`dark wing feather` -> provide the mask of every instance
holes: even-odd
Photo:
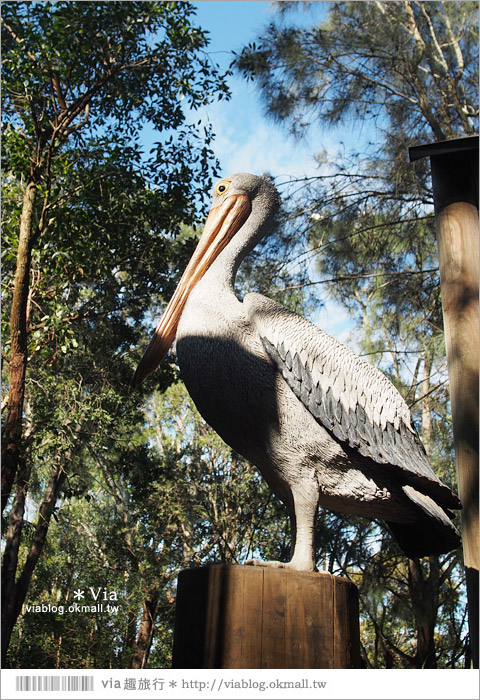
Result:
[[[267,354],[276,365],[292,390],[317,420],[341,442],[378,464],[390,465],[402,471],[404,480],[422,488],[445,507],[460,508],[459,500],[435,475],[413,424],[408,406],[395,388],[385,375],[313,324],[277,303],[259,294],[248,294],[244,300],[251,322],[255,325]]]

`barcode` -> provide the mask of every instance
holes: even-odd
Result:
[[[21,691],[94,691],[94,676],[30,676],[16,676],[16,690]]]

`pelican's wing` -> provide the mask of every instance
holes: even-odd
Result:
[[[259,294],[248,294],[244,300],[251,322],[255,325],[267,354],[277,367],[297,397],[318,421],[342,443],[379,464],[391,465],[402,470],[405,481],[420,486],[446,508],[460,508],[459,500],[435,475],[413,424],[409,408],[399,393],[385,375],[313,324],[279,304]]]

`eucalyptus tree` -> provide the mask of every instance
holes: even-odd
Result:
[[[144,417],[127,389],[146,309],[160,303],[163,293],[170,293],[176,273],[192,250],[193,239],[181,235],[181,226],[194,220],[200,199],[193,182],[209,183],[213,161],[208,145],[212,134],[188,122],[184,105],[191,109],[228,95],[226,84],[207,54],[207,34],[194,24],[190,3],[162,2],[41,2],[7,2],[2,5],[3,77],[3,252],[4,370],[2,377],[6,397],[2,440],[3,470],[2,495],[8,516],[3,565],[3,654],[43,547],[59,494],[85,493],[90,476],[86,454],[125,456]],[[151,128],[158,141],[146,155],[139,146],[143,127]],[[20,548],[28,528],[32,532],[26,551]]]

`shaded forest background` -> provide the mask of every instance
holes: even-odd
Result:
[[[181,382],[173,353],[141,390],[132,394],[128,385],[156,317],[167,302],[194,247],[206,211],[212,179],[221,173],[210,149],[214,133],[190,116],[202,105],[229,97],[228,74],[222,75],[208,53],[208,34],[197,25],[189,2],[3,2],[2,7],[3,82],[2,473],[3,542],[2,591],[3,665],[20,668],[162,668],[170,665],[176,576],[180,569],[213,561],[241,563],[250,555],[284,560],[290,554],[286,513],[252,466],[226,446],[199,417]],[[231,70],[255,82],[268,115],[302,139],[311,127],[325,130],[342,120],[354,126],[369,122],[377,140],[364,150],[317,154],[319,177],[291,181],[283,190],[284,210],[278,231],[242,267],[237,290],[258,289],[308,316],[330,298],[346,306],[356,323],[352,344],[390,377],[409,403],[437,475],[455,489],[455,474],[432,200],[427,162],[408,163],[407,146],[477,133],[478,125],[478,2],[331,2],[327,22],[299,30],[289,21],[292,3],[280,3],[276,19],[258,40],[233,57]],[[355,580],[360,590],[363,664],[370,668],[459,668],[470,666],[461,550],[420,560],[406,560],[382,524],[322,511],[318,517],[317,567]],[[71,603],[94,604],[89,588],[119,607],[117,613],[61,614]],[[142,150],[141,129],[147,123],[155,128],[159,141],[149,153]],[[320,283],[308,281],[313,264]],[[31,606],[46,606],[48,612],[31,613]]]

